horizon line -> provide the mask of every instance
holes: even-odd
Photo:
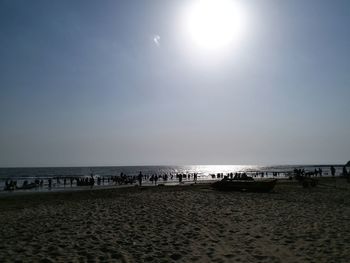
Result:
[[[30,168],[28,169],[35,168],[90,168],[111,167],[156,167],[183,166],[263,166],[267,167],[272,166],[332,166],[330,165],[337,166],[343,166],[347,164],[333,163],[320,164],[305,163],[303,164],[299,163],[295,163],[293,164],[148,164],[126,165],[90,165],[92,166],[84,165],[76,165],[68,166],[64,165],[60,166],[25,166],[0,166],[0,169],[23,169]]]

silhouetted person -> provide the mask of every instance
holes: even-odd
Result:
[[[139,186],[142,186],[142,180],[143,176],[141,171],[140,170],[138,177]]]
[[[331,166],[330,168],[332,177],[336,176],[335,175],[335,171],[336,171],[334,167],[335,166]]]
[[[52,179],[50,177],[48,180],[48,187],[51,188],[52,186]]]
[[[319,175],[322,176],[323,171],[321,170],[323,169],[319,168]]]
[[[350,172],[348,172],[346,166],[344,166],[343,169],[343,173],[346,177],[348,183],[350,183]]]
[[[345,166],[343,166],[343,176],[347,177],[348,176],[348,172]]]

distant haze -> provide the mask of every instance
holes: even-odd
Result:
[[[350,0],[306,0],[250,0],[234,1],[244,11],[245,27],[241,37],[232,35],[232,42],[220,50],[200,50],[186,34],[182,15],[188,4],[187,0],[114,1],[16,0],[0,0],[0,166],[55,166],[197,164],[299,164],[346,163],[350,158]]]

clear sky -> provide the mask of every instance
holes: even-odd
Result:
[[[241,28],[232,33],[231,39],[223,46],[208,49],[207,44],[222,37],[212,32],[210,36],[198,37],[199,33],[207,34],[217,17],[205,19],[189,31],[191,21],[188,17],[194,16],[191,1],[171,0],[80,1],[76,0],[0,0],[0,166],[142,165],[149,164],[301,164],[344,163],[350,159],[350,1],[332,0],[255,0],[235,1],[233,5],[238,11],[231,16],[240,17]],[[233,29],[230,19],[222,27],[226,30]],[[230,32],[222,31],[226,37]]]

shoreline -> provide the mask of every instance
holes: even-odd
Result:
[[[10,191],[0,190],[0,197],[12,196],[34,194],[64,193],[69,192],[77,192],[95,190],[121,189],[126,188],[135,188],[139,187],[138,183],[134,183],[132,184],[119,185],[117,184],[102,185],[86,186],[57,186],[50,188],[40,188],[38,187],[34,189],[22,190],[21,189]],[[180,183],[176,180],[165,182],[161,181],[156,185],[152,182],[143,182],[142,187],[150,187],[150,188],[163,186],[167,187],[178,186],[205,185],[209,185],[217,181],[222,180],[221,179],[202,179],[197,181],[189,180],[184,181]],[[339,176],[334,177],[328,176],[324,176],[322,177],[311,177],[318,181],[320,187],[334,187],[339,189],[350,190],[350,184],[346,182],[346,178]],[[295,179],[290,179],[286,177],[281,177],[279,178],[275,178],[277,180],[277,184],[299,184]],[[270,180],[274,178],[256,178],[253,180]]]

